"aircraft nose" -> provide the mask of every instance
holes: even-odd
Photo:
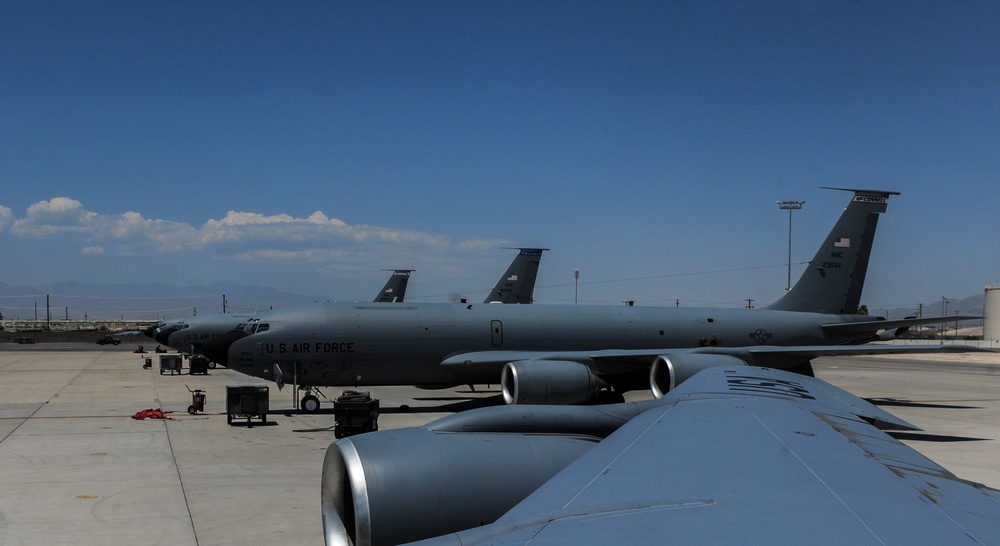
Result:
[[[158,324],[153,324],[144,329],[143,328],[143,333],[148,337],[155,339],[155,332],[161,324],[157,323]]]
[[[159,344],[169,346],[169,335],[178,330],[178,328],[174,327],[170,327],[164,326],[155,329],[152,336]]]
[[[250,334],[248,334],[240,330],[232,330],[216,337],[207,342],[202,346],[201,353],[211,361],[228,367],[228,363],[229,349],[234,342]]]

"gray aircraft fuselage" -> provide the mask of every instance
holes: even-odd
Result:
[[[465,370],[440,365],[445,359],[463,353],[483,351],[593,351],[623,349],[663,349],[705,346],[742,347],[753,345],[827,345],[850,341],[826,338],[820,326],[825,324],[870,321],[873,317],[753,309],[543,305],[515,306],[476,304],[425,303],[421,304],[324,303],[271,313],[260,323],[268,329],[241,339],[230,345],[227,365],[236,371],[270,380],[274,379],[273,363],[278,362],[286,382],[291,382],[294,369],[299,385],[322,386],[403,385],[445,385],[499,382],[500,366]]]
[[[616,393],[649,386],[661,392],[703,367],[739,362],[811,373],[809,351],[789,351],[789,347],[822,346],[828,354],[838,345],[868,342],[888,323],[857,314],[879,215],[886,210],[891,191],[848,189],[853,196],[796,284],[770,307],[755,309],[612,306],[454,304],[440,303],[409,304],[327,303],[274,312],[247,331],[235,333],[213,344],[211,358],[245,374],[305,387],[383,385],[437,386],[472,383],[502,383],[507,403],[578,403],[608,386]]]
[[[194,316],[184,319],[176,319],[166,322],[155,330],[151,336],[161,344],[178,351],[190,353],[195,352],[204,344],[248,321],[257,315],[242,313],[236,314],[222,313]]]

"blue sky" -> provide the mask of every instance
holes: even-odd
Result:
[[[763,305],[784,293],[788,220],[775,201],[806,200],[793,219],[793,278],[797,276],[850,198],[820,186],[899,190],[880,226],[863,301],[871,307],[913,306],[977,293],[1000,278],[1000,4],[993,2],[78,2],[32,1],[0,5],[0,284],[40,285],[72,280],[91,283],[164,282],[178,287],[227,280],[335,299],[371,299],[388,276],[381,268],[415,268],[408,295],[422,301],[485,296],[519,246],[547,246],[535,294],[540,303],[573,303],[573,269],[580,269],[580,302],[741,306],[748,297]]]

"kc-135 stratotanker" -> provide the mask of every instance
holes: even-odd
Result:
[[[205,355],[239,372],[264,379],[320,387],[352,387],[382,385],[412,385],[429,388],[467,384],[500,384],[506,404],[569,404],[620,400],[623,392],[649,388],[658,398],[702,369],[727,365],[766,366],[812,376],[811,358],[823,356],[917,352],[954,349],[950,347],[863,345],[871,340],[886,339],[916,324],[939,322],[940,318],[890,320],[857,314],[878,221],[894,191],[827,188],[853,192],[850,202],[795,285],[774,304],[755,309],[618,306],[502,305],[458,303],[322,303],[275,311],[243,330],[219,338],[204,348]]]

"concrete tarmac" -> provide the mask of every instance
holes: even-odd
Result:
[[[0,346],[0,544],[322,544],[320,508],[320,472],[326,448],[334,439],[332,413],[293,413],[291,392],[269,384],[270,412],[265,425],[255,418],[251,427],[240,421],[229,427],[225,413],[226,385],[266,384],[221,367],[204,376],[160,374],[155,353],[135,354],[130,347],[52,346],[41,344],[29,348],[13,345]],[[906,357],[817,359],[817,376],[860,396],[875,399],[888,411],[925,429],[925,434],[902,435],[903,441],[961,477],[1000,488],[1000,354],[948,356],[949,361]],[[501,403],[498,387],[479,386],[475,392],[466,387],[434,391],[405,387],[366,388],[381,402],[380,429],[419,425],[456,411]],[[206,390],[206,411],[192,416],[186,411],[192,400],[188,388]],[[167,413],[168,420],[133,420],[136,411],[160,408]],[[145,356],[153,359],[152,369],[141,368]],[[648,396],[643,393],[632,393],[628,399]],[[340,390],[327,389],[328,396],[338,395]]]

